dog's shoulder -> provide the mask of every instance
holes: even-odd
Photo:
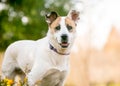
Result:
[[[9,45],[9,47],[16,47],[21,46],[22,47],[31,45],[35,45],[35,41],[31,40],[20,40],[15,42],[14,42]]]
[[[47,45],[48,45],[48,41],[49,41],[47,37],[45,37],[36,41],[37,45],[41,46],[40,45],[42,46]]]

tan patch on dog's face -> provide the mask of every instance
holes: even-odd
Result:
[[[74,21],[67,17],[65,20],[66,26],[70,26],[72,29],[69,31],[72,32],[75,30],[76,25]],[[69,29],[69,28],[68,27],[68,29]]]
[[[62,17],[58,17],[50,26],[50,27],[52,30],[50,31],[54,32],[54,29],[58,26],[59,26],[61,18]]]

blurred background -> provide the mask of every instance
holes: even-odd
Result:
[[[77,37],[75,41],[75,43],[72,49],[70,60],[71,68],[70,73],[67,79],[66,84],[65,86],[120,86],[120,32],[120,1],[118,0],[28,0],[0,0],[0,67],[1,69],[1,65],[4,54],[4,52],[8,45],[14,42],[14,41],[28,39],[32,40],[36,40],[41,38],[45,36],[47,32],[47,23],[46,25],[44,14],[52,10],[53,11],[57,11],[59,15],[66,16],[70,9],[76,9],[80,11],[80,21],[78,21],[77,32]]]

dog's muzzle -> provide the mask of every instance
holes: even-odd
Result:
[[[68,41],[68,37],[67,34],[62,34],[61,37],[61,43],[60,44],[62,48],[67,48],[69,45]]]

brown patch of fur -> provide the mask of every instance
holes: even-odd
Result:
[[[66,24],[67,24],[73,27],[74,29],[76,26],[76,25],[74,21],[67,17],[65,20]]]
[[[73,27],[71,28],[73,28],[71,32],[75,31],[75,29],[76,25],[74,21],[67,17],[65,20],[67,26],[68,25]]]
[[[54,28],[58,26],[60,22],[61,18],[62,17],[59,17],[54,21],[53,22],[50,26],[51,30],[52,28],[51,32],[54,33]]]

